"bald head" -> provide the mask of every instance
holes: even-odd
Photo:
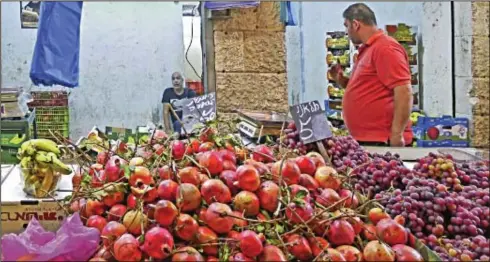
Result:
[[[172,84],[174,88],[182,88],[183,86],[183,78],[181,73],[179,72],[175,72],[172,74],[171,81],[172,79]]]
[[[377,24],[376,18],[374,13],[366,4],[360,3],[355,3],[357,4],[350,5],[343,13],[343,18],[348,20],[352,23],[355,19],[356,20],[366,25],[371,26],[376,26]]]

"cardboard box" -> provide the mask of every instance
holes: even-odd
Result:
[[[67,215],[57,202],[53,199],[37,199],[27,195],[23,192],[20,170],[19,165],[16,165],[2,183],[1,188],[1,221],[2,235],[10,233],[21,233],[26,228],[32,217],[36,217],[42,226],[47,230],[55,232],[60,227],[63,220]],[[71,179],[72,175],[63,175],[58,187],[60,189],[52,195],[57,200],[61,200],[72,193],[67,191],[72,191]]]
[[[119,127],[114,127],[106,126],[106,130],[105,133],[106,135],[110,140],[119,141],[130,144],[135,144],[135,134],[134,134],[132,129],[121,128]]]
[[[417,127],[423,130],[422,140],[417,141],[417,146],[422,147],[469,147],[469,119],[465,118],[453,118],[449,116],[443,116],[441,117],[419,117],[417,123]]]

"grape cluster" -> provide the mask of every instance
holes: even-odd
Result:
[[[359,166],[353,173],[351,181],[356,190],[372,195],[386,190],[392,187],[402,189],[404,189],[409,180],[405,181],[402,179],[407,177],[414,178],[415,176],[409,169],[404,166],[398,155],[393,155],[388,153],[384,155],[375,154],[371,155],[372,159],[370,163],[363,166]]]
[[[339,137],[335,137],[323,140],[323,143],[327,151],[327,153],[331,158],[332,164],[337,170],[341,172],[345,172],[349,168],[354,168],[363,164],[369,161],[369,155],[359,144],[352,136],[343,136]]]
[[[451,187],[458,192],[463,190],[464,186],[471,185],[478,186],[485,189],[489,188],[490,182],[489,183],[490,173],[488,167],[485,163],[481,162],[473,164],[471,168],[469,164],[458,164],[454,163],[452,157],[449,155],[436,155],[432,153],[428,156],[418,160],[418,164],[417,162],[413,168],[423,176],[433,178],[446,185]]]
[[[441,244],[437,240],[433,240],[429,243],[432,243],[434,247],[434,251],[437,252],[440,257],[443,261],[490,261],[490,242],[485,237],[480,235],[472,238],[458,239],[443,239]]]
[[[299,135],[299,131],[298,131],[294,122],[290,122],[287,127],[284,131],[284,135],[281,137],[277,139],[277,144],[281,143],[289,149],[297,149],[300,154],[304,155],[308,152],[314,149],[314,146],[311,144],[307,144],[305,145],[301,140]]]

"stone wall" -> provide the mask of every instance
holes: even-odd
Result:
[[[476,102],[473,107],[473,130],[472,144],[476,147],[489,147],[490,131],[489,125],[490,119],[489,95],[490,91],[490,34],[488,26],[490,22],[490,2],[472,2],[472,27],[473,31],[472,46],[472,65],[473,87],[471,95]]]
[[[285,39],[285,27],[280,21],[280,11],[279,2],[263,2],[256,8],[231,9],[231,18],[213,21],[215,56],[217,107],[219,118],[226,120],[237,118],[233,110],[240,109],[283,112],[288,111]]]

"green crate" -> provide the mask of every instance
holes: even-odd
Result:
[[[41,122],[37,123],[37,133],[38,137],[52,139],[52,135],[50,134],[49,130],[54,131],[52,132],[57,131],[67,138],[69,137],[69,123],[39,123]]]
[[[0,141],[0,164],[15,164],[19,162],[16,156],[18,149],[22,144],[24,142],[28,140],[33,138],[37,138],[36,121],[36,112],[34,109],[29,115],[29,116],[20,120],[9,120],[3,119],[1,120]]]
[[[64,123],[69,123],[69,111],[68,107],[38,107],[37,110],[37,122],[40,123],[61,123],[66,124]]]

